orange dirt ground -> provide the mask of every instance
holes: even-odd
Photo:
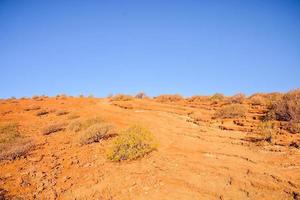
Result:
[[[27,156],[11,161],[0,161],[0,188],[7,198],[20,199],[112,199],[120,200],[139,199],[171,199],[225,199],[300,199],[300,149],[289,145],[293,142],[299,142],[300,134],[290,134],[282,131],[276,134],[272,143],[264,142],[252,142],[246,138],[255,137],[253,130],[264,111],[264,106],[255,106],[245,103],[249,109],[246,117],[242,119],[235,119],[240,123],[233,123],[234,119],[227,120],[218,120],[212,118],[214,111],[220,108],[220,104],[212,104],[206,101],[195,103],[184,101],[176,103],[160,103],[150,99],[135,99],[128,101],[111,101],[107,99],[89,98],[56,97],[52,98],[7,100],[0,100],[0,122],[6,122],[11,121],[19,123],[21,135],[32,139],[36,146]],[[150,129],[159,141],[159,148],[145,157],[134,161],[114,162],[107,160],[105,151],[112,140],[81,146],[78,142],[78,133],[71,132],[67,129],[47,135],[41,134],[42,128],[54,122],[62,122],[69,123],[75,119],[68,119],[68,115],[77,113],[81,119],[98,116],[115,125],[120,130],[134,124],[139,124]],[[33,105],[37,105],[51,112],[47,115],[36,116],[36,111],[25,111],[24,109]],[[56,116],[55,111],[66,110],[71,114]]]

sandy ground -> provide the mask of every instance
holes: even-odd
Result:
[[[131,199],[221,199],[300,199],[300,150],[285,144],[292,140],[300,141],[298,135],[279,135],[277,143],[254,143],[244,140],[250,134],[243,130],[248,126],[233,126],[231,121],[222,123],[234,129],[225,130],[219,129],[221,122],[209,118],[218,106],[214,107],[204,103],[194,106],[190,106],[185,103],[177,104],[158,103],[151,100],[137,100],[126,102],[111,102],[107,99],[81,98],[50,98],[40,101],[31,99],[6,101],[0,101],[0,122],[15,121],[20,124],[21,133],[25,136],[33,139],[36,144],[35,149],[26,157],[11,161],[0,161],[0,188],[7,191],[7,196],[16,199],[118,199],[122,200]],[[24,111],[24,108],[33,105],[38,105],[45,109],[66,110],[72,113],[77,113],[82,118],[99,116],[108,122],[115,124],[117,128],[121,129],[133,124],[140,124],[150,129],[157,138],[159,142],[158,150],[141,159],[117,163],[106,160],[105,151],[110,144],[110,140],[83,146],[78,144],[78,133],[74,133],[67,130],[54,133],[46,136],[41,134],[41,128],[56,121],[71,122],[67,115],[57,116],[53,113],[43,116],[35,116],[36,111]],[[251,120],[253,115],[260,115],[260,109],[254,108],[246,120],[247,124],[255,123]],[[195,123],[190,117],[191,112],[203,114],[199,123]]]

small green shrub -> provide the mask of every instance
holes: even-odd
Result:
[[[223,107],[215,113],[215,118],[234,118],[245,117],[246,115],[247,109],[244,105],[238,104],[231,104]]]
[[[151,152],[157,148],[157,144],[155,139],[152,133],[147,129],[137,125],[131,127],[126,130],[121,134],[114,140],[112,145],[109,149],[107,153],[108,160],[109,159],[113,161],[132,160],[142,157],[147,154]]]
[[[82,134],[80,138],[80,144],[85,145],[83,144],[88,144],[96,142],[98,142],[101,140],[107,139],[108,138],[112,136],[114,127],[110,124],[106,123],[102,123],[98,124],[95,124],[86,129]]]
[[[9,122],[10,123],[5,123],[0,125],[0,143],[7,143],[12,141],[19,137],[20,135],[18,128],[18,124],[17,123]]]

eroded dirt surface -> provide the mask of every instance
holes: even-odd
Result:
[[[244,129],[251,129],[252,115],[259,115],[259,109],[253,109],[248,118],[243,120],[250,126],[237,126],[231,121],[222,123],[210,118],[216,108],[205,104],[196,106],[157,103],[152,100],[136,100],[128,102],[111,102],[106,99],[78,98],[47,98],[41,101],[29,99],[0,102],[1,122],[14,121],[19,122],[22,135],[33,139],[37,146],[28,156],[12,161],[0,161],[0,188],[6,191],[7,196],[17,199],[141,199],[266,199],[300,199],[300,152],[298,148],[291,147],[287,144],[291,140],[299,141],[299,135],[287,135],[279,136],[277,143],[263,142],[259,144],[250,142],[244,139],[252,133]],[[74,133],[67,130],[54,133],[46,136],[41,134],[41,128],[56,121],[71,122],[67,115],[58,116],[51,112],[44,116],[35,116],[36,111],[24,111],[24,108],[33,105],[38,105],[45,109],[65,110],[80,115],[80,119],[92,116],[99,116],[121,129],[133,124],[140,124],[150,129],[158,139],[159,143],[158,150],[139,160],[127,162],[115,163],[106,159],[105,150],[110,145],[110,140],[83,146],[78,145],[78,133]],[[191,113],[201,115],[201,119],[195,122]],[[234,128],[227,130],[221,130],[220,125]]]

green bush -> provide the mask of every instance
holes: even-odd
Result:
[[[83,144],[88,144],[96,142],[98,142],[101,140],[102,140],[106,139],[112,136],[114,127],[110,124],[106,123],[102,123],[98,124],[95,124],[86,129],[83,133],[80,138],[80,144],[85,145]]]
[[[109,149],[107,153],[108,160],[109,159],[113,161],[132,160],[142,157],[147,154],[151,152],[157,148],[157,144],[155,139],[152,133],[147,129],[140,126],[135,125],[127,129],[114,140],[112,145]]]

